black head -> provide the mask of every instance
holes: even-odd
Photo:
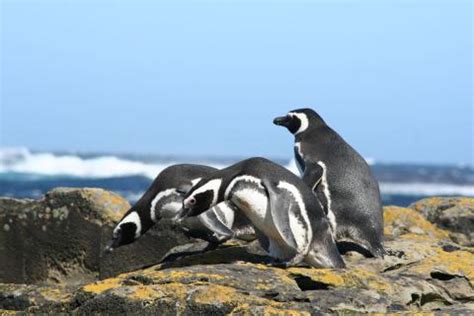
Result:
[[[141,224],[140,219],[137,213],[134,211],[124,217],[115,228],[113,232],[113,237],[109,242],[105,249],[106,252],[110,252],[119,247],[125,245],[129,244],[133,242],[140,237],[141,229]]]
[[[299,134],[305,131],[309,128],[316,126],[320,126],[325,124],[321,117],[312,109],[307,108],[305,109],[299,109],[291,111],[285,116],[275,118],[273,122],[276,125],[285,126],[293,135]]]
[[[211,180],[202,180],[194,187],[186,195],[183,201],[183,208],[184,210],[180,217],[190,217],[199,215],[207,210],[216,204],[218,199],[218,193],[222,182],[221,179],[213,179]]]

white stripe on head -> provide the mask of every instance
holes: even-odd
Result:
[[[202,178],[197,178],[192,180],[191,179],[192,186],[194,186],[200,181],[201,181]]]
[[[167,189],[158,193],[152,201],[151,203],[150,210],[150,216],[153,222],[156,222],[156,211],[158,210],[155,210],[156,204],[163,198],[173,194],[178,194],[177,190],[174,188],[169,188],[171,189]]]
[[[323,191],[327,201],[327,209],[328,211],[327,216],[331,226],[333,235],[334,237],[336,233],[336,220],[334,212],[332,210],[331,205],[332,203],[331,198],[331,194],[329,190],[329,187],[327,179],[327,168],[324,162],[320,161],[318,161],[318,165],[322,166],[323,172],[322,179],[321,183],[323,187]]]
[[[122,224],[128,223],[132,223],[136,225],[135,238],[139,238],[141,234],[141,229],[142,227],[140,218],[137,212],[135,211],[133,211],[122,220],[117,226],[114,231],[118,229]]]
[[[289,224],[294,237],[300,252],[307,254],[309,252],[313,236],[313,232],[311,228],[311,224],[306,208],[303,198],[299,190],[292,184],[285,181],[280,181],[277,186],[278,188],[283,189],[289,192],[294,198],[299,207],[301,214],[301,216],[305,222],[304,224],[293,214],[289,213]]]
[[[243,175],[234,178],[227,187],[225,191],[224,198],[227,199],[231,191],[234,187],[239,181],[250,182],[257,184],[260,188],[264,189],[264,188],[261,183],[261,179],[248,175]]]
[[[214,179],[209,181],[202,186],[197,189],[189,196],[187,200],[192,197],[200,193],[211,190],[213,191],[213,200],[211,206],[213,206],[217,203],[219,190],[221,186],[222,182],[222,179]]]
[[[300,125],[299,129],[293,134],[296,135],[300,133],[303,132],[307,129],[309,125],[309,121],[306,115],[307,114],[302,113],[290,112],[289,115],[298,118],[300,121]]]

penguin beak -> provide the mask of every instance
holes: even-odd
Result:
[[[185,218],[192,217],[196,216],[202,213],[202,211],[200,212],[195,209],[191,206],[189,206],[183,205],[183,209],[181,213],[177,215],[176,219],[178,223],[185,219]]]
[[[179,224],[181,223],[183,219],[187,217],[186,214],[187,216],[188,211],[184,209],[183,210],[183,211],[178,214],[175,218],[176,223]]]
[[[111,239],[108,243],[104,250],[105,253],[111,253],[114,249],[118,248],[121,244],[122,235],[121,230],[119,230],[116,236]]]
[[[118,243],[118,239],[114,238],[115,239],[110,240],[106,247],[105,246],[104,252],[107,253],[111,253],[114,249],[118,247],[119,241]]]
[[[189,214],[191,211],[191,209],[186,207],[184,204],[182,210],[179,214],[176,215],[175,220],[179,225],[185,218],[189,216]]]
[[[288,116],[283,116],[281,117],[276,117],[273,121],[273,122],[275,125],[284,126],[288,126],[288,125],[290,122],[290,117]]]

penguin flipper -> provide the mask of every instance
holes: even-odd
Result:
[[[256,235],[254,227],[251,222],[245,215],[243,212],[239,211],[238,210],[235,214],[234,222],[231,229],[235,232],[234,238],[248,242],[256,239]]]
[[[219,217],[217,213],[225,210],[225,212],[232,211],[233,213],[234,209],[229,205],[231,202],[226,201],[220,203],[208,210],[198,216],[198,218],[202,225],[208,229],[221,236],[224,237],[232,238],[235,234],[233,230],[227,225],[233,223],[224,223]]]
[[[304,182],[314,191],[316,191],[316,188],[320,182],[323,176],[324,170],[319,164],[315,163],[306,163],[306,167],[304,173],[302,177],[303,182]]]
[[[294,249],[298,249],[298,246],[290,226],[290,215],[292,204],[293,197],[288,195],[288,191],[279,189],[276,185],[273,184],[268,181],[264,180],[263,183],[268,194],[269,198],[269,203],[268,207],[272,216],[273,223],[280,235],[287,245]]]

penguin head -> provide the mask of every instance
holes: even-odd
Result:
[[[110,252],[119,247],[125,245],[129,244],[133,242],[141,236],[141,230],[142,226],[140,218],[137,212],[132,209],[128,212],[114,229],[112,238],[109,242],[105,249],[106,252]]]
[[[190,217],[199,215],[213,206],[217,203],[219,190],[221,186],[222,180],[220,179],[213,179],[209,180],[202,180],[187,193],[183,201],[183,212],[180,217]]]
[[[286,127],[292,134],[296,135],[301,133],[305,131],[309,128],[315,126],[320,126],[325,124],[321,117],[313,110],[308,108],[303,109],[298,109],[291,111],[285,116],[280,117],[276,117],[273,122],[274,124]]]

